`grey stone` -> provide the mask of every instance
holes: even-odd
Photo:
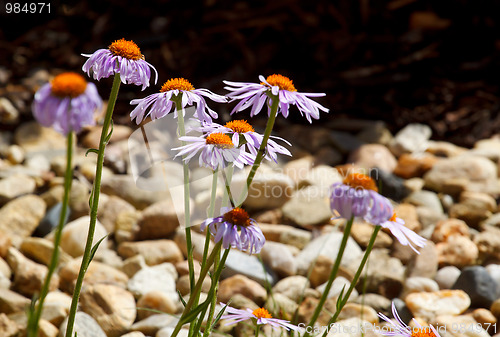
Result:
[[[389,256],[387,249],[374,249],[370,255],[370,261],[369,268],[364,271],[362,275],[366,275],[366,288],[368,292],[375,292],[390,298],[397,297],[403,288],[405,269],[400,260]],[[350,267],[353,272],[357,270],[362,258],[358,256],[358,259],[352,263]]]
[[[268,266],[279,275],[283,277],[295,275],[297,270],[296,262],[295,259],[287,245],[271,241],[267,241],[263,247],[260,254],[264,263]]]
[[[178,299],[178,295],[176,291],[176,286],[177,272],[171,263],[163,263],[155,266],[144,268],[137,272],[129,281],[127,287],[135,296],[137,298],[142,296],[151,291],[161,291],[167,293],[176,302]]]
[[[405,299],[407,295],[411,293],[420,292],[430,292],[439,290],[439,286],[436,281],[425,277],[411,277],[406,279],[404,284],[402,293],[400,294],[400,298]]]
[[[11,240],[14,245],[19,245],[23,238],[30,236],[38,225],[45,213],[46,207],[45,202],[39,197],[35,195],[27,195],[15,199],[3,206],[0,210],[0,231],[3,231]]]
[[[469,296],[471,300],[471,305],[475,307],[484,307],[489,308],[496,298],[498,284],[494,280],[483,266],[471,266],[463,269],[460,275],[452,288],[464,290]]]
[[[342,241],[343,233],[339,232],[332,232],[320,236],[308,243],[296,257],[298,274],[305,275],[309,269],[313,261],[320,255],[325,256],[334,260],[337,256],[341,241]],[[347,243],[345,252],[342,259],[341,265],[347,267],[356,261],[362,254],[361,248],[358,245],[350,236]]]
[[[96,321],[89,315],[80,311],[76,313],[74,327],[73,331],[73,335],[77,334],[80,337],[107,337],[105,333]],[[61,325],[59,329],[59,337],[64,337],[67,329],[68,319],[65,319]]]
[[[130,329],[132,331],[139,331],[143,333],[148,336],[152,336],[156,334],[161,328],[169,326],[175,326],[178,320],[177,318],[171,315],[165,314],[155,314],[137,322],[132,325]]]
[[[221,277],[225,278],[233,276],[237,274],[241,274],[255,281],[264,286],[268,284],[272,285],[276,283],[277,279],[276,275],[263,266],[257,257],[232,249],[229,253],[226,261],[225,268],[222,270]]]
[[[411,312],[404,301],[399,298],[395,298],[394,300],[393,298],[393,303],[401,319],[405,324],[409,324],[410,322],[413,318],[413,316]],[[393,318],[392,313],[389,317]]]
[[[377,185],[381,187],[379,193],[395,201],[400,201],[406,197],[411,191],[405,186],[405,180],[400,178],[393,174],[380,169],[370,169],[370,176],[376,181]]]
[[[443,159],[437,162],[424,176],[425,183],[427,187],[433,190],[446,192],[443,188],[451,181],[456,181],[458,178],[464,180],[465,184],[473,187],[472,185],[480,186],[486,190],[488,186],[497,182],[497,168],[493,162],[483,157],[471,156],[458,156],[447,159]]]
[[[443,208],[439,198],[436,193],[430,191],[423,190],[411,193],[408,197],[406,197],[404,201],[408,203],[412,204],[416,206],[422,206],[426,207],[439,214],[443,214]]]
[[[59,202],[49,209],[35,230],[32,236],[44,237],[54,230],[58,225],[60,217],[60,214],[62,210],[62,204],[63,203]],[[70,215],[71,215],[71,210],[68,205],[64,222],[66,224]]]
[[[316,186],[308,186],[296,192],[293,196],[282,208],[283,216],[298,225],[304,227],[312,225],[317,225],[327,223],[332,216],[328,196],[322,189]]]
[[[440,289],[451,289],[460,275],[461,271],[457,267],[453,266],[446,266],[440,269],[439,269],[435,277],[435,281],[437,282],[440,287]]]
[[[33,193],[35,191],[36,185],[35,180],[28,176],[24,174],[16,174],[9,177],[0,180],[0,204],[4,204],[22,195]]]
[[[422,124],[418,124],[414,123],[408,125],[397,133],[389,145],[390,150],[397,156],[399,156],[404,153],[422,152],[426,150],[428,146],[427,142],[430,138],[432,134],[432,130],[429,126]]]

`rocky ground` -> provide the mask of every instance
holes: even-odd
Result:
[[[339,318],[344,326],[357,326],[363,321],[379,325],[378,312],[389,314],[392,300],[405,322],[416,316],[420,321],[448,327],[440,336],[494,336],[500,313],[500,213],[497,201],[500,195],[499,163],[500,138],[480,140],[470,149],[431,140],[431,130],[427,125],[411,124],[393,136],[382,122],[352,120],[347,123],[334,119],[326,124],[317,123],[312,126],[293,125],[284,120],[278,122],[279,135],[292,142],[293,157],[289,161],[261,168],[246,205],[260,225],[267,240],[259,258],[234,250],[230,253],[219,290],[219,300],[240,308],[255,308],[263,305],[279,317],[290,319],[297,313],[299,322],[307,322],[316,306],[335,259],[342,235],[343,220],[333,220],[327,197],[329,185],[342,180],[342,174],[351,169],[368,169],[380,182],[383,194],[395,201],[397,214],[412,229],[429,240],[419,255],[401,245],[386,231],[379,234],[365,274]],[[132,177],[128,163],[127,141],[134,129],[127,125],[116,125],[107,152],[95,240],[107,235],[88,271],[82,292],[76,330],[80,337],[101,336],[169,336],[176,322],[172,315],[183,310],[177,291],[184,295],[189,294],[184,230],[179,227],[178,218],[167,192],[139,190]],[[65,156],[65,138],[52,130],[42,128],[33,121],[24,121],[2,131],[0,142],[0,336],[18,336],[26,324],[26,310],[31,298],[41,287],[53,247],[51,230],[57,222],[61,204]],[[59,268],[53,280],[40,326],[42,336],[62,336],[85,241],[84,234],[88,225],[88,200],[95,169],[95,157],[83,155],[88,147],[96,147],[101,128],[97,126],[88,129],[78,137],[69,221],[64,230]],[[355,222],[339,275],[330,292],[325,309],[332,311],[342,287],[352,279],[372,231],[372,224]],[[206,207],[207,185],[194,183],[194,207]],[[247,325],[221,326],[218,332],[239,336],[252,335]],[[193,227],[194,258],[201,259],[204,235]],[[2,100],[2,124],[13,120],[20,105],[12,109]],[[172,163],[168,165],[169,174],[180,179],[182,171],[179,165]],[[326,324],[330,315],[326,313],[319,318],[319,325]],[[158,314],[141,308],[155,309],[166,313]],[[210,284],[208,278],[203,288],[206,292]]]

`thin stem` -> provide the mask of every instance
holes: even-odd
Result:
[[[214,265],[218,264],[217,267],[214,267],[215,272],[212,276],[212,280],[211,287],[208,293],[207,297],[212,299],[211,303],[212,307],[211,307],[209,315],[204,333],[204,337],[209,336],[211,329],[211,322],[213,318],[215,307],[214,300],[216,303],[216,296],[218,284],[222,270],[224,267],[227,258],[230,251],[230,247],[224,251],[222,258],[217,262],[220,257],[220,251],[218,252],[218,256],[215,261]],[[205,308],[201,313],[200,320],[197,324],[194,331],[199,331],[201,327],[202,320],[206,312]],[[210,314],[212,315],[210,318]]]
[[[256,173],[264,157],[267,144],[275,122],[279,105],[279,97],[269,94],[269,98],[272,102],[270,114],[266,127],[261,145],[260,146],[255,160],[253,165],[247,178],[246,189],[247,187],[247,193],[249,193],[250,187]],[[240,202],[239,208],[240,207],[244,200]]]
[[[214,215],[215,211],[215,203],[217,195],[217,191],[218,175],[218,170],[214,170],[216,171],[213,171],[212,183],[211,198],[209,207],[207,216],[211,219]]]
[[[328,282],[318,304],[308,325],[308,327],[313,327],[317,320],[325,303],[333,283],[338,271],[350,234],[353,223],[354,218],[353,216],[347,221],[343,236],[339,249],[337,257],[333,266],[329,277]],[[308,335],[307,331],[305,336]],[[306,331],[308,330],[306,327]]]
[[[223,195],[222,204],[221,202],[222,207],[226,207],[230,206],[228,204],[229,196],[226,188],[224,191]],[[229,183],[233,180],[232,179],[234,168],[234,166],[230,166],[227,170],[226,181],[228,181]]]
[[[373,248],[377,235],[381,228],[382,227],[377,225],[375,227],[361,262],[350,285],[350,286],[345,295],[343,296],[339,306],[335,314],[331,318],[326,326],[329,326],[335,322],[340,314],[341,311],[347,302],[358,281],[361,274],[371,252]],[[328,330],[326,330],[322,337],[326,337]]]
[[[112,121],[112,116],[114,109],[120,86],[120,74],[116,73],[114,77],[105,117],[101,133],[97,158],[96,172],[94,181],[91,205],[89,229],[85,248],[79,273],[76,282],[69,314],[67,327],[65,337],[72,337],[73,328],[75,319],[78,302],[85,274],[90,263],[92,246],[95,230],[99,200],[103,164],[104,162],[104,152],[109,135],[108,131]]]
[[[259,326],[256,321],[255,324],[255,337],[258,337],[259,335],[259,330],[260,332]]]
[[[211,288],[209,292],[212,296],[211,299],[209,315],[207,319],[207,323],[206,324],[204,333],[203,337],[208,337],[210,333],[210,329],[215,311],[216,304],[217,300],[218,282],[218,276],[213,275],[212,281]],[[229,253],[229,249],[226,249],[224,255],[223,262],[220,258],[220,250],[214,263],[214,268],[217,272],[219,270],[219,266],[224,266],[227,255]],[[201,321],[204,315],[204,313],[200,319]]]
[[[61,240],[62,232],[63,227],[66,221],[66,217],[69,203],[69,198],[72,182],[73,172],[72,165],[73,143],[73,138],[74,134],[72,131],[67,134],[67,142],[66,165],[64,184],[64,192],[62,202],[62,208],[60,213],[58,225],[55,231],[54,238],[54,245],[51,259],[49,263],[48,270],[44,283],[41,290],[39,300],[35,310],[29,317],[28,325],[27,329],[28,337],[36,337],[38,333],[38,324],[42,314],[44,301],[48,293],[51,279],[59,261],[59,248]]]
[[[178,322],[171,335],[171,337],[176,337],[181,328],[184,323],[183,320],[189,313],[201,291],[203,281],[208,272],[209,269],[214,262],[218,252],[221,248],[222,244],[222,239],[215,246],[208,258],[206,262],[205,267],[201,269],[200,273],[199,278],[194,288],[195,289],[191,288],[192,290],[188,301]]]
[[[193,289],[195,284],[194,268],[193,253],[191,233],[190,223],[191,225],[190,214],[190,198],[189,175],[189,169],[188,165],[184,160],[184,155],[183,157],[183,167],[184,189],[184,216],[185,228],[187,251],[187,256],[189,272],[190,289]],[[186,135],[184,119],[184,111],[182,107],[182,93],[172,98],[176,106],[177,113],[178,129],[179,136],[182,137]],[[181,141],[182,146],[186,145],[185,141]]]
[[[230,189],[230,184],[228,178],[227,178],[225,173],[224,170],[221,170],[222,175],[224,180],[225,186],[229,201],[233,209],[234,207],[235,209],[235,203],[233,198],[232,193]]]
[[[208,218],[212,218],[214,215],[215,207],[215,203],[217,188],[218,174],[218,170],[214,170],[212,176],[212,183],[211,198],[209,208],[207,214]],[[206,258],[208,255],[209,246],[211,237],[211,233],[209,229],[208,227],[206,235],[201,267],[202,268],[204,267]]]

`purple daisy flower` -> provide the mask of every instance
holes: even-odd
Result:
[[[215,237],[214,239],[216,243],[222,240],[222,244],[225,249],[231,247],[236,248],[241,251],[246,251],[250,254],[256,254],[260,252],[265,242],[265,238],[261,230],[254,219],[250,218],[247,212],[241,208],[237,207],[226,212],[221,216],[213,218],[209,218],[202,222],[200,227],[202,231],[208,226],[211,233]]]
[[[149,86],[151,74],[150,67],[155,71],[156,77],[155,83],[157,82],[158,76],[156,69],[150,63],[146,62],[138,46],[132,41],[121,39],[114,42],[106,49],[100,49],[92,54],[82,54],[82,56],[89,57],[81,69],[90,76],[92,70],[94,80],[99,80],[102,78],[107,78],[119,72],[121,80],[124,84],[131,83],[139,86],[142,85],[142,90]]]
[[[380,224],[383,228],[389,229],[391,233],[395,236],[402,245],[408,246],[414,250],[418,254],[420,253],[413,245],[421,248],[425,246],[425,239],[416,233],[405,226],[405,221],[397,217],[395,211],[392,217],[387,221]]]
[[[179,151],[175,157],[184,156],[183,160],[187,162],[199,152],[201,151],[199,158],[199,165],[202,166],[208,167],[214,170],[226,167],[228,162],[230,163],[235,161],[240,155],[240,150],[236,148],[230,137],[222,133],[214,133],[207,136],[196,137],[190,136],[185,136],[178,138],[182,141],[190,143],[174,149]]]
[[[355,173],[351,173],[345,178],[343,183],[337,183],[332,185],[332,190],[330,198],[331,209],[336,212],[343,218],[349,219],[353,216],[362,218],[375,225],[379,225],[391,218],[393,211],[392,205],[388,199],[380,195],[373,179],[363,174]]]
[[[378,316],[388,323],[393,327],[394,331],[384,331],[382,334],[385,336],[392,336],[415,337],[440,337],[438,331],[431,325],[428,327],[424,327],[421,325],[414,318],[413,320],[416,324],[417,328],[412,328],[405,324],[399,315],[393,302],[392,305],[392,313],[396,321],[396,323],[383,314],[379,312]]]
[[[287,330],[299,330],[299,327],[290,323],[289,321],[280,319],[272,318],[272,316],[267,310],[263,308],[259,308],[252,311],[251,309],[242,310],[227,306],[225,310],[228,313],[221,316],[221,320],[222,319],[234,320],[226,324],[227,325],[237,324],[242,321],[248,320],[252,320],[255,324],[259,325],[263,325],[267,324],[273,327],[273,329],[285,328]],[[219,303],[223,306],[226,304]]]
[[[72,131],[79,132],[84,126],[95,125],[94,112],[102,107],[102,100],[97,91],[96,86],[92,83],[87,83],[83,76],[72,72],[66,72],[55,77],[51,82],[44,85],[36,92],[33,103],[32,108],[34,116],[39,123],[46,127],[52,127],[57,131],[65,135]]]
[[[238,144],[240,151],[240,156],[234,163],[238,168],[242,168],[245,165],[253,165],[254,162],[263,139],[263,135],[257,133],[251,125],[245,120],[234,120],[228,122],[223,126],[216,123],[206,123],[196,130],[205,133],[224,133],[230,135],[234,144]],[[291,156],[290,151],[270,138],[266,146],[265,159],[277,162],[277,155],[280,154]],[[291,146],[291,144],[282,138],[271,136],[272,138],[280,140]]]
[[[273,74],[265,78],[259,75],[260,84],[252,83],[224,81],[227,86],[225,89],[231,91],[227,96],[233,100],[241,100],[232,111],[231,114],[252,107],[250,114],[251,117],[259,113],[268,98],[278,97],[279,101],[279,112],[286,118],[289,116],[289,105],[296,105],[301,115],[305,115],[306,118],[311,124],[312,118],[319,119],[319,109],[327,113],[329,110],[308,97],[321,97],[326,95],[323,93],[301,93],[297,91],[291,80],[287,77],[277,74]],[[268,104],[268,114],[270,114],[270,108],[271,104]]]
[[[196,102],[196,110],[198,118],[202,121],[211,122],[212,118],[217,118],[218,116],[216,112],[208,107],[204,97],[208,98],[215,102],[226,103],[227,99],[223,96],[215,94],[206,89],[195,89],[190,82],[183,78],[173,78],[164,83],[159,93],[150,95],[145,98],[132,100],[129,104],[137,105],[131,113],[130,116],[132,120],[136,119],[136,123],[139,124],[148,116],[153,120],[166,116],[170,111],[174,109],[174,101],[171,99],[182,93],[182,109],[189,105],[194,105]],[[151,106],[150,110],[146,114],[146,110]]]

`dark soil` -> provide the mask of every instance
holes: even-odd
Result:
[[[160,83],[142,92],[137,87],[123,86],[117,112],[119,122],[128,123],[129,101],[157,91],[162,83],[169,78],[181,76],[190,79],[193,85],[224,93],[222,79],[253,82],[261,74],[281,73],[292,78],[299,91],[325,92],[327,96],[320,102],[331,109],[331,114],[321,119],[354,118],[385,120],[393,133],[410,122],[424,122],[433,128],[433,139],[443,139],[468,147],[477,139],[490,136],[500,129],[499,71],[500,67],[500,1],[480,0],[402,0],[380,1],[325,0],[309,1],[290,0],[256,1],[215,0],[197,1],[151,1],[133,2],[112,0],[71,2],[51,1],[51,14],[5,14],[5,2],[0,2],[0,68],[5,75],[0,77],[1,94],[7,96],[37,69],[45,68],[54,74],[64,70],[79,71],[85,59],[79,54],[92,52],[119,38],[133,39],[140,47],[148,62],[156,66],[160,75]],[[106,79],[97,84],[103,97],[107,97],[111,81]],[[297,114],[291,122],[308,123]]]

